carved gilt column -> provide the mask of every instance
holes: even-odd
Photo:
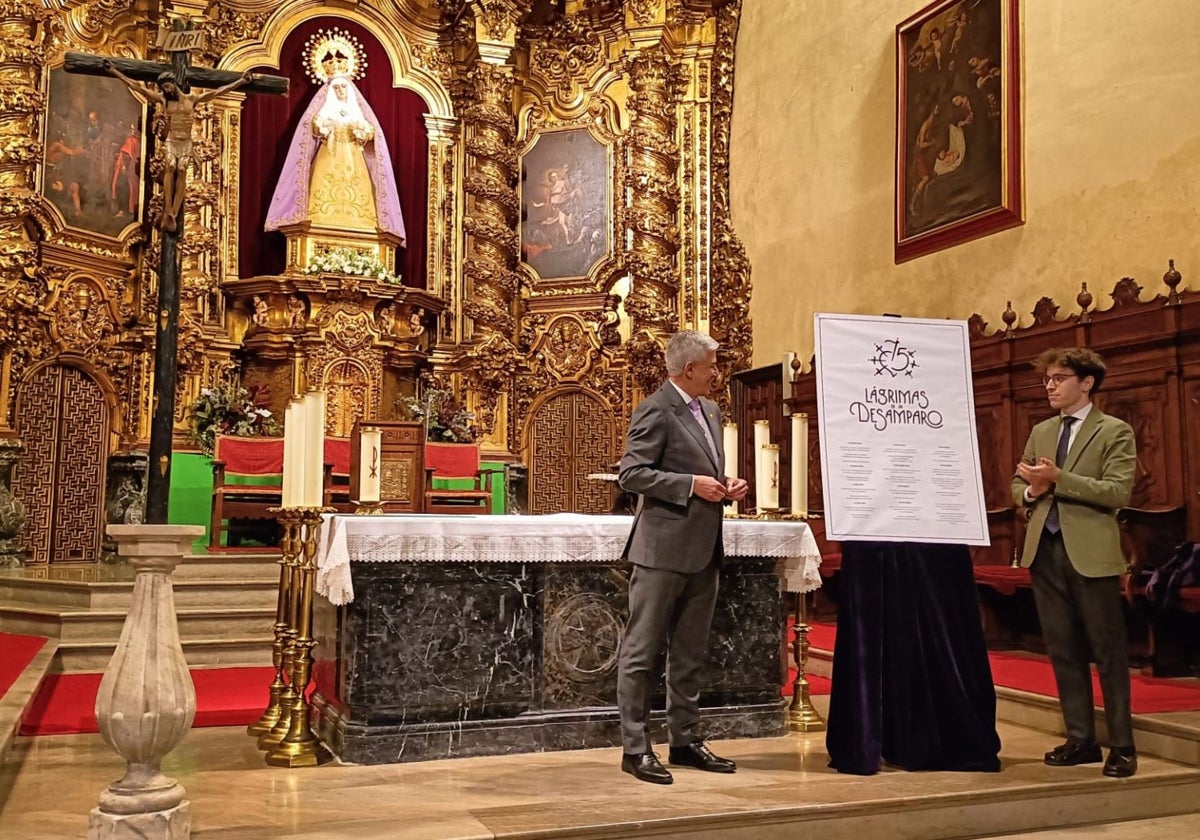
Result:
[[[660,46],[641,53],[631,62],[629,107],[634,117],[628,137],[629,161],[626,190],[632,198],[627,218],[633,234],[627,261],[631,276],[631,288],[624,306],[632,321],[632,335],[627,347],[636,384],[647,394],[662,382],[661,344],[679,327],[679,272],[675,260],[680,248],[678,221],[680,194],[678,179],[680,157],[677,139],[677,100],[683,86],[678,67]]]
[[[462,288],[453,281],[457,274],[458,231],[455,180],[457,163],[456,156],[460,127],[458,119],[425,115],[425,123],[429,140],[428,200],[431,207],[439,207],[438,222],[430,236],[426,267],[427,291],[443,300],[448,312],[460,312]],[[461,325],[452,316],[439,319],[438,333],[434,338],[434,347],[439,344],[455,344],[461,341]]]
[[[711,69],[711,145],[712,199],[710,210],[712,222],[712,246],[710,292],[710,334],[721,343],[721,355],[727,362],[730,373],[749,369],[752,357],[752,326],[750,318],[750,300],[752,288],[750,263],[743,245],[733,228],[730,212],[729,189],[729,145],[733,103],[734,73],[734,51],[741,10],[741,0],[732,0],[717,12],[717,37]]]
[[[35,168],[41,157],[38,123],[45,106],[40,81],[44,58],[41,23],[48,14],[39,0],[0,0],[0,355],[0,436],[13,438],[11,411],[13,355],[18,346],[32,337],[26,328],[36,315],[37,301],[26,284],[37,272],[37,244],[28,238],[27,221],[37,200],[34,185]]]
[[[471,333],[465,337],[469,343],[459,361],[469,389],[469,398],[485,437],[484,448],[503,452],[508,450],[506,406],[508,393],[518,362],[518,353],[513,341],[516,329],[513,311],[520,284],[516,271],[519,243],[517,228],[519,205],[516,191],[517,159],[512,146],[517,132],[512,107],[514,76],[509,60],[515,39],[517,10],[508,0],[495,0],[476,10],[476,39],[481,57],[468,76],[475,98],[463,117],[469,129],[466,146],[468,170],[464,184],[467,201],[463,228],[468,238],[464,265],[465,293],[461,311],[470,319]]]

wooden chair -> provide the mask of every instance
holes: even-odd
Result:
[[[213,490],[208,550],[221,551],[222,533],[226,538],[226,548],[240,547],[243,538],[254,537],[273,550],[278,544],[280,535],[272,509],[282,504],[283,438],[222,436],[218,435],[215,442],[213,465]],[[343,512],[352,512],[354,508],[349,499],[350,441],[345,438],[325,438],[324,454],[323,504]],[[246,483],[247,477],[269,478],[274,480]]]
[[[324,444],[324,480],[323,503],[325,507],[333,508],[340,513],[353,513],[356,507],[350,500],[351,439],[326,437]]]
[[[1129,572],[1124,581],[1125,593],[1134,614],[1144,622],[1148,632],[1148,657],[1152,674],[1156,677],[1172,677],[1187,676],[1200,669],[1200,640],[1200,587],[1186,588],[1179,591],[1177,600],[1169,609],[1152,602],[1147,596],[1147,584],[1155,571],[1172,557],[1178,546],[1187,539],[1187,511],[1184,506],[1157,510],[1122,508],[1118,514],[1123,549],[1129,565]],[[1131,623],[1130,633],[1139,629]]]
[[[490,514],[492,501],[492,476],[502,471],[480,468],[480,457],[478,444],[463,444],[426,443],[424,455],[425,475],[424,512],[431,514]],[[471,488],[456,489],[435,488],[433,484],[435,478],[443,480],[471,481]]]
[[[282,499],[281,477],[283,462],[283,438],[218,436],[215,441],[213,460],[213,489],[208,550],[214,551],[222,549],[222,534],[226,535],[227,548],[239,546],[244,537],[256,536],[268,547],[278,546],[280,536],[274,513],[268,512],[270,508],[280,506]],[[250,484],[244,481],[248,477],[272,477],[274,481]]]

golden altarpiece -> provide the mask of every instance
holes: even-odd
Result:
[[[149,429],[160,215],[161,119],[108,78],[69,79],[61,69],[66,51],[162,60],[155,34],[170,18],[185,18],[206,36],[192,63],[233,71],[292,72],[320,42],[331,48],[307,62],[334,75],[355,57],[380,129],[404,163],[395,173],[408,237],[308,220],[264,230],[262,215],[312,88],[294,83],[287,105],[253,105],[255,99],[233,91],[198,107],[181,245],[177,450],[187,450],[186,409],[202,389],[228,379],[266,386],[276,409],[293,392],[320,385],[329,393],[328,434],[345,434],[356,417],[390,419],[421,379],[464,396],[482,428],[484,456],[528,466],[530,513],[606,510],[609,491],[585,478],[618,458],[625,424],[635,401],[661,383],[661,343],[681,326],[707,330],[722,343],[730,371],[749,366],[749,267],[729,219],[728,151],[739,0],[375,0],[341,4],[255,0],[159,2],[0,0],[0,562],[97,559],[104,521],[120,521],[141,488]],[[382,278],[312,270],[313,256],[341,248],[372,255],[399,274]]]

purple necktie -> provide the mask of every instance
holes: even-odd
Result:
[[[687,404],[696,420],[700,425],[706,440],[715,459],[719,462],[719,458],[714,441],[711,435],[708,425],[704,419],[701,405],[698,398],[694,398]]]

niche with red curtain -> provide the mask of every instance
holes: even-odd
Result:
[[[426,288],[428,139],[424,119],[429,107],[417,93],[392,87],[392,66],[385,49],[370,31],[350,20],[323,15],[303,22],[289,34],[283,45],[280,68],[259,67],[256,71],[284,75],[291,80],[290,96],[247,96],[243,109],[239,196],[239,274],[242,278],[283,273],[286,262],[286,239],[281,233],[263,231],[269,205],[293,136],[302,115],[319,86],[307,78],[302,53],[309,37],[321,29],[340,28],[359,39],[366,58],[366,76],[354,83],[375,112],[389,147],[406,231],[406,247],[396,253],[396,266],[406,285]]]

